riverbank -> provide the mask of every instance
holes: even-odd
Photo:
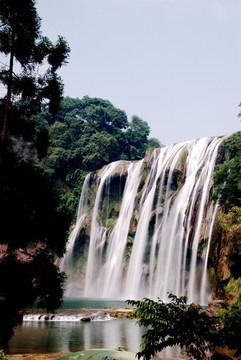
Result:
[[[12,355],[8,355],[8,359],[11,360],[56,360],[65,355],[69,354],[71,353],[55,353],[51,354],[26,354]],[[168,358],[153,358],[153,360],[178,360],[180,359]],[[182,359],[179,360],[183,360],[183,357]]]
[[[66,355],[70,353],[69,352],[67,353],[58,353],[40,354],[25,354],[7,355],[7,356],[9,360],[54,360]]]

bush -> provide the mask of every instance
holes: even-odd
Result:
[[[241,352],[241,311],[238,303],[233,304],[228,310],[224,310],[218,315],[211,316],[209,312],[203,310],[199,304],[193,304],[187,305],[187,297],[179,297],[169,293],[170,303],[166,304],[160,299],[156,302],[146,298],[142,301],[127,300],[127,302],[132,305],[137,307],[134,313],[136,317],[141,318],[138,322],[140,326],[145,326],[148,330],[143,336],[144,340],[141,346],[143,350],[137,353],[138,358],[143,357],[144,360],[148,360],[158,352],[169,346],[179,346],[185,349],[188,355],[197,360],[220,359],[229,359],[226,355],[223,358],[217,351],[218,347],[224,348],[226,346],[235,352],[235,356],[239,356]],[[213,355],[208,357],[210,353]]]
[[[0,360],[8,360],[8,358],[3,351],[4,350],[0,350]]]

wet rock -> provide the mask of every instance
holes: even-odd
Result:
[[[202,310],[202,308],[200,304],[198,303],[192,302],[194,303],[192,303],[189,305],[197,309],[198,310]]]
[[[227,309],[227,304],[225,300],[213,300],[208,303],[208,310],[207,308],[206,313],[210,316],[215,316],[216,314],[216,310],[219,309]]]
[[[80,319],[81,321],[86,322],[90,322],[91,320],[91,318],[89,317],[84,317]]]

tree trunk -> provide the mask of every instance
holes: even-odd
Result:
[[[13,50],[14,38],[14,34],[12,31],[12,42],[11,47],[12,47],[10,55],[9,73],[9,77],[7,87],[7,94],[5,111],[4,118],[3,128],[2,139],[2,143],[4,143],[6,138],[7,129],[7,125],[9,110],[11,106],[12,87],[13,69],[13,65],[14,55]]]

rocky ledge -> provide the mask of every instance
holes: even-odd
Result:
[[[43,310],[30,310],[25,313],[23,320],[26,321],[98,321],[109,320],[112,318],[133,318],[133,309],[127,308],[122,309],[110,308],[99,309],[83,308],[78,309],[72,309],[58,310],[54,313],[47,313]]]

